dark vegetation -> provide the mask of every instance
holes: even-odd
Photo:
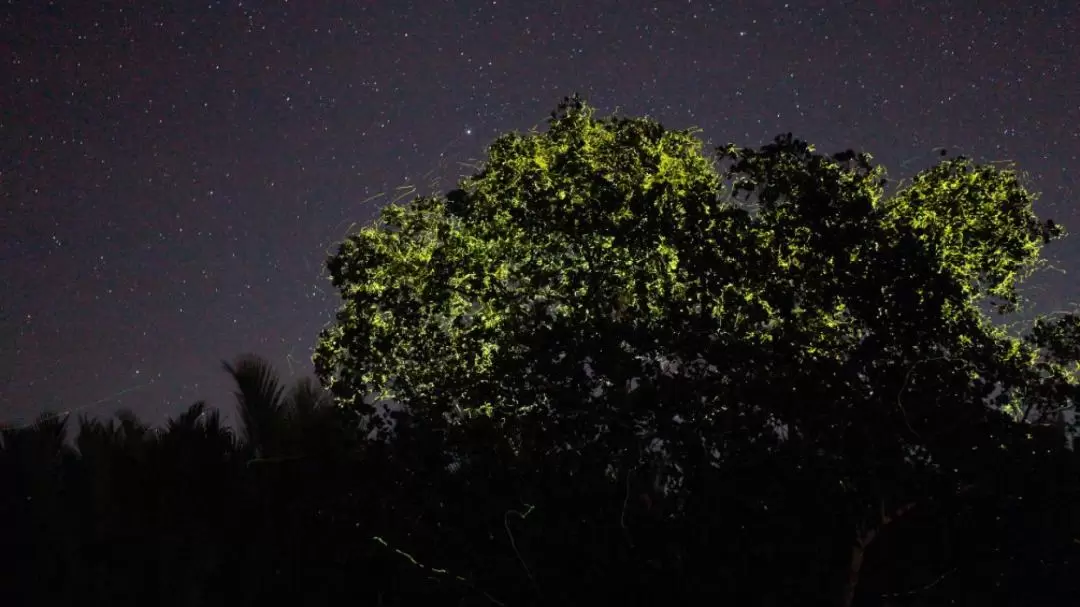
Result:
[[[52,417],[2,433],[3,596],[7,605],[699,605],[1080,605],[1080,458],[1069,444],[1080,354],[1080,317],[1040,317],[1020,335],[993,320],[1022,310],[1017,284],[1039,266],[1041,246],[1064,235],[1058,225],[1038,219],[1015,171],[948,158],[884,198],[885,174],[866,154],[822,155],[789,134],[758,150],[725,146],[710,160],[692,131],[669,131],[649,119],[599,118],[576,97],[561,104],[544,133],[508,134],[492,144],[486,165],[449,194],[386,207],[379,223],[348,237],[327,264],[343,301],[335,324],[320,336],[315,361],[320,382],[283,386],[266,363],[249,356],[225,366],[237,383],[238,437],[201,403],[161,429],[149,429],[128,413],[105,422],[81,418],[73,445],[65,439],[67,419]]]

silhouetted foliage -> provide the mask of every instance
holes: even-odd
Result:
[[[0,430],[5,605],[202,605],[320,604],[401,605],[1073,605],[1080,599],[1080,458],[1065,443],[1078,386],[1080,316],[1040,317],[1026,335],[1010,335],[982,311],[992,302],[1000,315],[1020,310],[1019,282],[1039,265],[1041,246],[1063,235],[1059,225],[1037,219],[1017,173],[960,159],[943,160],[885,199],[883,170],[854,149],[826,156],[788,134],[757,150],[724,145],[710,158],[693,131],[672,131],[647,118],[598,118],[583,100],[571,97],[555,111],[546,131],[505,135],[492,143],[486,164],[455,191],[385,208],[380,222],[349,237],[327,264],[343,302],[335,323],[320,336],[315,359],[319,379],[287,385],[264,359],[248,354],[222,365],[235,382],[237,429],[225,427],[217,411],[200,402],[157,429],[126,412],[107,420],[80,418],[74,442],[66,441],[67,418],[45,415],[29,427]]]

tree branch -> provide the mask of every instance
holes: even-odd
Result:
[[[942,574],[927,584],[903,591],[892,593],[884,593],[880,594],[880,598],[892,598],[904,596],[909,596],[929,589],[938,584],[949,575],[956,571],[956,566],[942,573]]]

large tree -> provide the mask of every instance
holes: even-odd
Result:
[[[555,469],[566,481],[577,470],[598,487],[606,481],[625,516],[631,490],[669,529],[662,558],[707,577],[711,568],[681,564],[696,553],[687,548],[720,505],[741,502],[740,517],[769,511],[759,534],[745,520],[742,551],[765,550],[767,561],[792,548],[806,524],[829,541],[802,550],[800,557],[832,572],[807,574],[796,591],[826,593],[834,604],[853,604],[867,547],[892,523],[964,496],[995,491],[1039,466],[1031,424],[1045,422],[1077,399],[1078,317],[1042,318],[1028,335],[1011,335],[984,311],[990,303],[1001,316],[1020,310],[1019,282],[1039,266],[1042,246],[1064,234],[1053,222],[1039,220],[1017,172],[960,158],[944,160],[886,198],[884,171],[865,153],[824,154],[788,134],[757,150],[724,145],[711,157],[693,130],[670,130],[647,118],[600,118],[578,97],[561,103],[545,131],[503,135],[490,146],[486,163],[450,193],[383,208],[380,221],[348,237],[327,264],[343,302],[335,323],[321,334],[315,356],[316,372],[341,405],[367,414],[379,434],[425,452],[424,465],[536,478]],[[372,395],[400,403],[395,427],[379,421]],[[620,520],[630,543],[649,534]],[[542,510],[544,497],[534,492],[529,501]]]

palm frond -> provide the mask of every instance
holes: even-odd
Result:
[[[278,440],[286,410],[283,398],[284,389],[281,384],[277,373],[267,361],[255,355],[248,354],[238,357],[235,363],[223,362],[223,367],[232,377],[237,387],[236,396],[243,440],[260,455],[264,456],[278,447]]]
[[[205,401],[197,401],[175,419],[170,419],[167,423],[166,427],[170,430],[182,428],[189,429],[194,429],[198,427],[201,418],[207,410],[207,406]]]
[[[7,453],[33,454],[42,457],[51,457],[61,454],[65,446],[67,417],[44,412],[31,425],[24,427],[7,427],[0,429],[0,450]]]
[[[288,402],[291,413],[301,419],[305,419],[317,412],[327,407],[330,403],[328,393],[311,378],[305,377],[297,381],[290,392]]]

